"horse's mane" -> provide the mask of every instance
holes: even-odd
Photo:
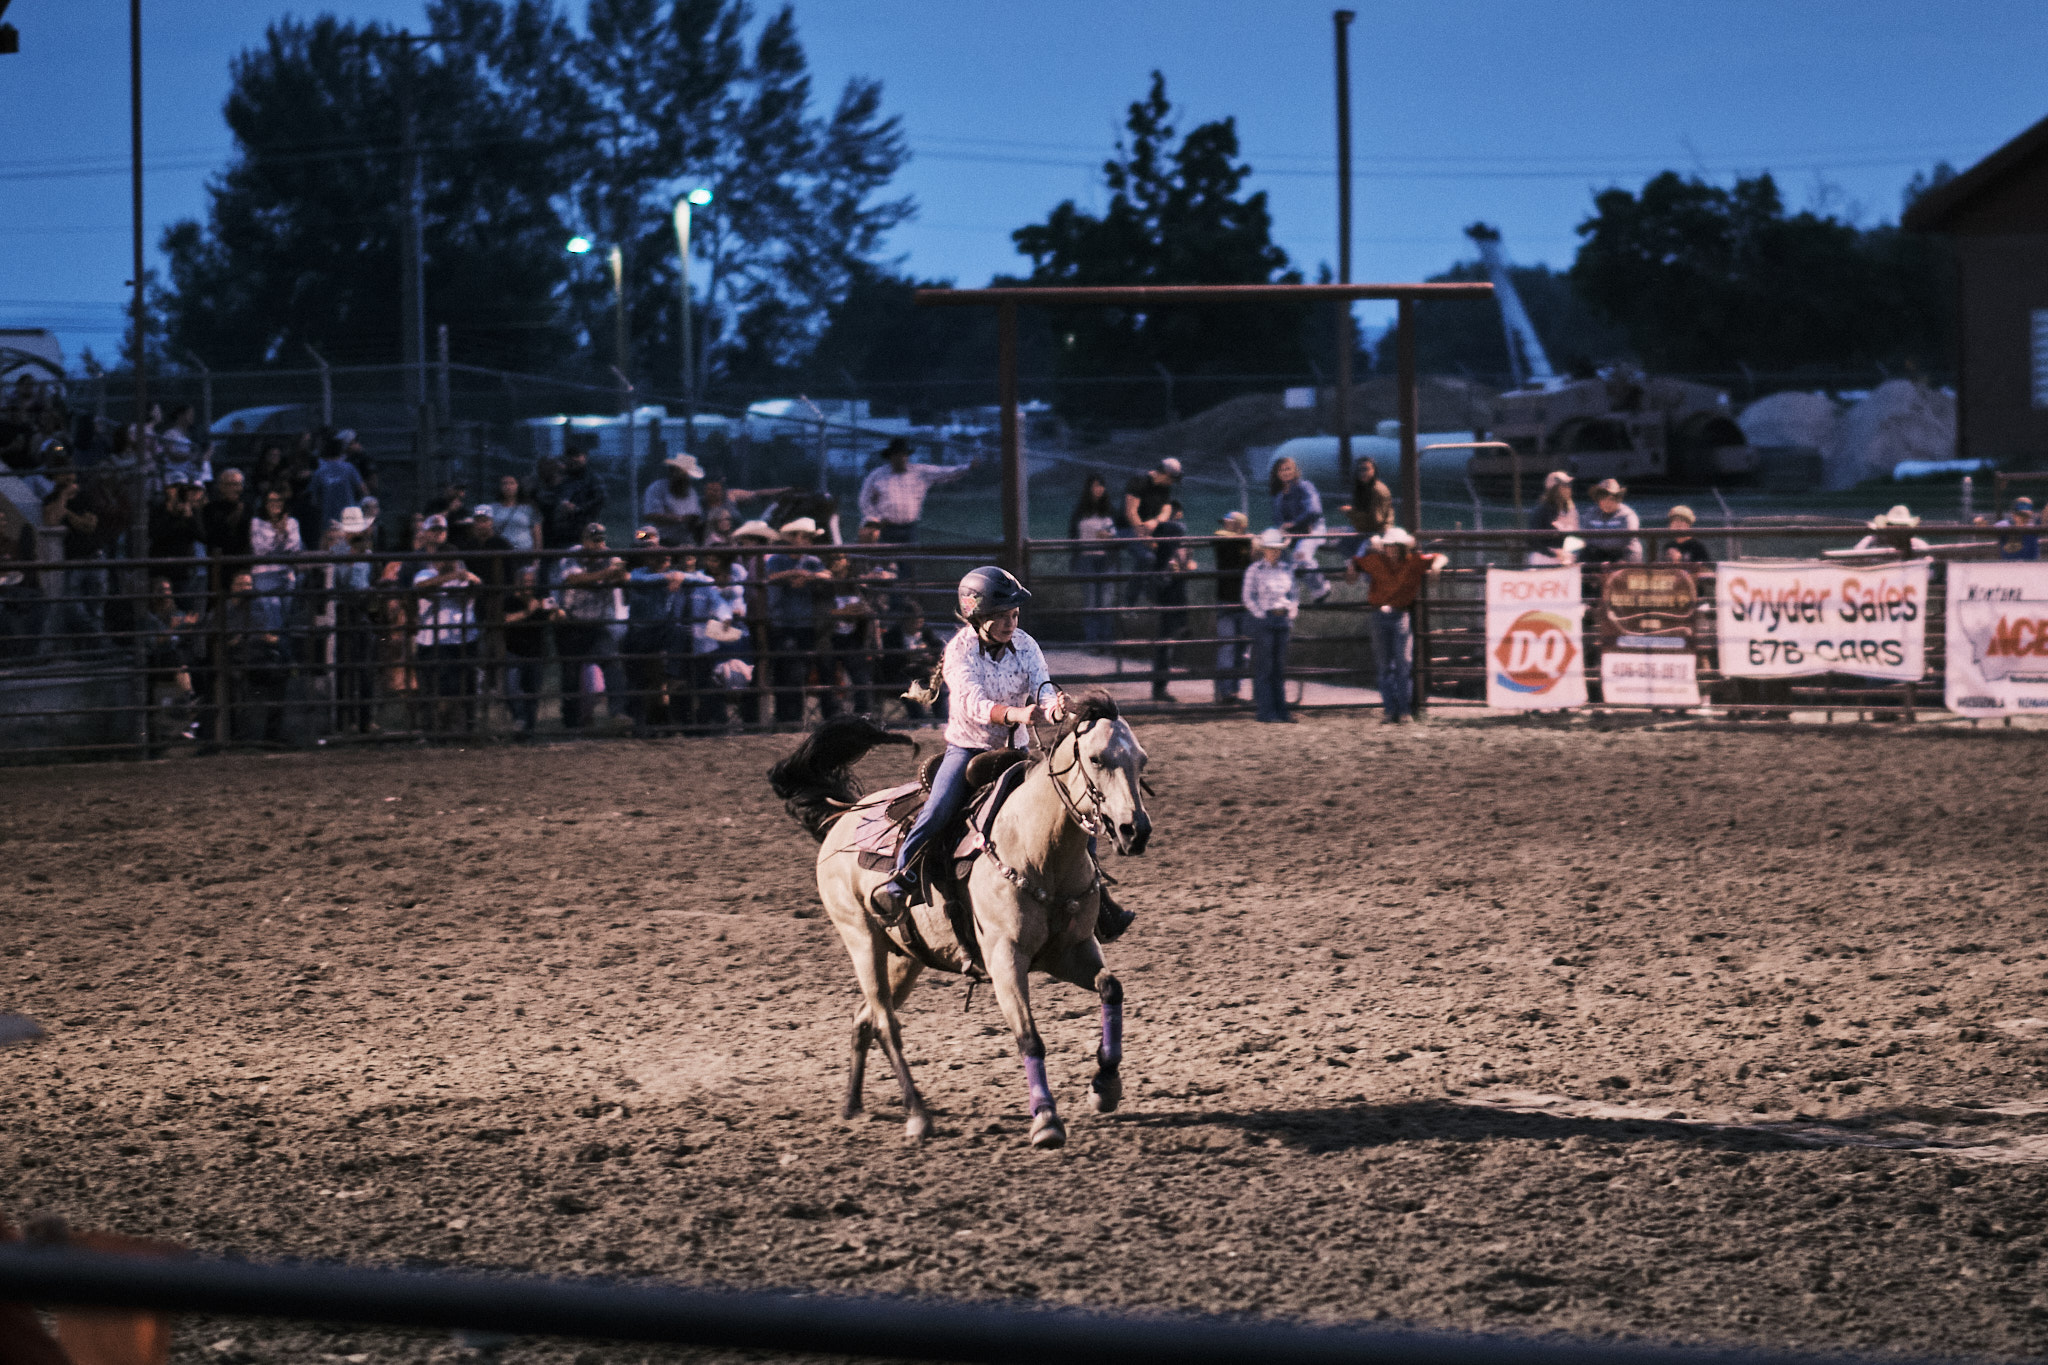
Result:
[[[1062,742],[1080,730],[1099,720],[1116,720],[1121,718],[1116,702],[1104,692],[1096,691],[1084,694],[1070,703],[1067,716],[1054,728],[1051,739],[1044,752],[1048,755]]]

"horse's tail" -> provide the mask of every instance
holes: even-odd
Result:
[[[830,823],[861,796],[861,787],[849,769],[875,747],[886,744],[915,745],[909,736],[888,731],[861,716],[843,716],[826,720],[793,751],[769,769],[768,780],[775,794],[784,800],[786,809],[814,838],[822,842]]]

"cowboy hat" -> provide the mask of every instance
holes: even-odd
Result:
[[[1681,520],[1689,526],[1697,524],[1697,517],[1693,510],[1688,506],[1681,503],[1670,508],[1667,514],[1667,522]]]
[[[1284,549],[1286,545],[1286,534],[1278,528],[1267,528],[1259,534],[1257,542],[1260,548],[1275,548]]]
[[[712,619],[705,623],[704,629],[706,637],[720,643],[732,643],[744,637],[744,631],[723,620]]]
[[[344,535],[353,536],[367,533],[373,526],[374,518],[366,515],[360,506],[350,506],[343,509],[337,523]]]
[[[1611,496],[1619,498],[1625,495],[1626,489],[1618,480],[1611,478],[1606,478],[1594,485],[1593,491],[1596,496]]]
[[[1913,527],[1919,524],[1920,518],[1912,514],[1905,504],[1895,505],[1885,513],[1867,523],[1873,529],[1882,529],[1890,527]]]
[[[1375,548],[1383,548],[1395,546],[1413,547],[1416,543],[1413,535],[1404,528],[1395,526],[1389,528],[1380,535],[1373,538],[1372,543]]]
[[[778,533],[764,521],[756,519],[745,522],[734,528],[731,534],[735,541],[750,536],[770,541],[779,539]]]
[[[681,473],[691,480],[702,480],[705,476],[705,471],[699,462],[689,454],[678,454],[664,461],[664,466]]]
[[[819,528],[816,522],[810,517],[799,517],[785,523],[780,529],[780,533],[784,538],[796,534],[802,534],[815,535],[819,534]]]

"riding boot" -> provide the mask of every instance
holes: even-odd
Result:
[[[894,928],[901,924],[909,913],[910,905],[916,897],[916,881],[914,872],[900,868],[890,879],[876,888],[870,898],[874,912],[885,927]]]
[[[1129,929],[1135,919],[1135,912],[1125,909],[1116,903],[1110,893],[1106,883],[1098,888],[1099,900],[1095,937],[1098,943],[1105,944],[1113,942]]]

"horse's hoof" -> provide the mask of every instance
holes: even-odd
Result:
[[[1098,1072],[1090,1083],[1090,1103],[1094,1113],[1113,1113],[1120,1105],[1123,1089],[1119,1073],[1113,1072]]]
[[[1063,1147],[1066,1140],[1065,1126],[1054,1111],[1044,1110],[1033,1117],[1030,1132],[1030,1143],[1035,1149],[1050,1150]]]
[[[931,1121],[926,1114],[913,1114],[905,1121],[905,1139],[912,1142],[920,1142],[929,1136],[931,1129]]]

